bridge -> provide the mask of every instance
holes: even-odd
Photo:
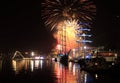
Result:
[[[25,57],[20,53],[22,52],[16,51],[15,52],[12,58],[13,59],[25,59]]]
[[[34,57],[28,58],[24,57],[20,51],[15,51],[14,56],[13,54],[12,60],[24,60],[22,59],[29,60],[38,60],[36,59],[40,60],[44,59],[48,59],[49,58],[44,58],[36,57],[38,58]]]

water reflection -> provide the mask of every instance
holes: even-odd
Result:
[[[112,79],[108,77],[104,75],[103,76],[102,74],[100,79],[100,75],[96,74],[90,74],[84,71],[81,71],[80,69],[80,65],[76,63],[69,62],[68,65],[69,66],[66,66],[60,63],[61,62],[57,62],[50,60],[12,60],[10,64],[10,60],[8,65],[8,62],[0,60],[0,74],[1,72],[0,77],[1,77],[5,79],[16,79],[16,78],[21,80],[23,79],[27,81],[28,80],[34,80],[35,83],[36,80],[40,82],[42,81],[46,83],[94,83],[92,82],[97,83],[103,82],[107,80],[108,83],[110,81],[107,79]],[[4,77],[1,76],[4,75]],[[8,76],[9,73],[9,78]],[[14,76],[13,74],[14,72]],[[13,73],[10,73],[11,72]],[[100,80],[102,81],[99,81]]]
[[[23,68],[25,64],[23,63],[25,63],[24,60],[19,60],[15,61],[17,60],[12,60],[12,63],[13,69],[17,75],[21,69],[22,71],[22,67]]]
[[[43,64],[43,60],[12,60],[12,67],[16,74],[18,74],[22,69],[25,70],[31,70],[31,72],[32,72],[37,69],[42,69]]]
[[[82,82],[87,83],[88,78],[87,76],[88,74],[86,72],[82,71],[80,71],[80,65],[76,64],[78,63],[73,63],[71,62],[67,65],[69,66],[65,66],[63,65],[59,62],[55,62],[51,60],[12,60],[11,63],[12,68],[11,66],[11,68],[17,76],[18,75],[21,75],[21,73],[24,73],[20,71],[31,71],[29,72],[33,74],[33,77],[37,77],[35,76],[34,75],[35,71],[39,71],[43,72],[42,74],[38,73],[37,79],[41,79],[38,77],[42,77],[43,76],[39,76],[42,75],[44,76],[45,73],[46,75],[45,71],[47,69],[51,71],[48,71],[52,73],[47,73],[51,75],[48,75],[49,76],[50,76],[53,81],[50,83],[84,83]],[[2,70],[2,66],[4,65],[4,63],[3,65],[1,60],[0,62],[0,70]],[[47,78],[47,75],[45,77],[43,78]],[[3,69],[5,69],[5,65],[4,67]],[[32,74],[27,74],[30,75]],[[27,78],[30,79],[32,78]]]
[[[76,64],[78,63],[74,63],[70,62],[68,65],[68,67],[67,67],[63,65],[58,62],[53,64],[55,64],[54,70],[57,78],[58,79],[56,83],[87,83],[88,80],[89,82],[91,81],[87,78],[90,76],[86,73],[88,72],[82,71],[80,71],[80,65]],[[92,77],[91,78],[92,80]]]

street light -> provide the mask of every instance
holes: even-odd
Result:
[[[31,52],[31,56],[33,57],[35,55],[34,52]]]

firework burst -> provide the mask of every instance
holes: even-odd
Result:
[[[58,30],[55,34],[54,32],[54,37],[58,40],[58,44],[62,44],[65,43],[66,47],[66,51],[69,51],[71,49],[76,48],[78,44],[77,44],[75,40],[77,40],[76,37],[76,33],[77,33],[75,29],[80,26],[78,25],[76,20],[66,20],[66,21],[59,23],[60,24],[56,27],[58,27]],[[63,42],[64,38],[63,36],[66,36],[66,42],[67,43]],[[66,32],[64,33],[63,29],[64,31],[64,28],[66,28]],[[66,34],[67,35],[65,35],[65,34]]]
[[[45,0],[42,4],[42,17],[45,21],[45,24],[48,28],[49,26],[51,30],[56,29],[58,29],[58,27],[56,26],[60,25],[58,24],[66,20],[79,20],[81,22],[91,22],[94,16],[92,15],[95,15],[96,8],[92,0]]]
[[[52,30],[53,30],[57,31],[53,34],[56,39],[58,40],[58,44],[61,44],[62,48],[64,48],[65,45],[66,51],[63,52],[69,51],[69,50],[77,47],[76,38],[76,28],[81,26],[78,24],[81,22],[85,22],[86,24],[86,22],[90,24],[94,18],[95,12],[96,12],[96,8],[92,0],[45,0],[42,4],[42,18],[44,19],[46,27],[48,27]],[[66,30],[65,34],[63,33],[64,31],[64,27]],[[65,49],[61,49],[63,50]],[[65,37],[67,38],[64,38]],[[63,42],[64,41],[66,42]]]

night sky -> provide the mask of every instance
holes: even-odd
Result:
[[[108,2],[106,2],[103,0],[95,0],[97,1],[96,4],[97,8],[96,19],[95,23],[92,24],[94,25],[92,31],[93,29],[92,33],[93,35],[92,39],[93,37],[93,42],[92,44],[96,46],[105,46],[106,49],[120,49],[120,29],[119,31],[120,25],[120,6],[118,1],[114,1],[112,0]]]
[[[41,2],[38,0],[32,0],[34,1],[28,0],[18,0],[14,1],[10,1],[6,3],[5,1],[1,3],[0,24],[0,50],[18,49],[27,50],[38,50],[43,51],[45,52],[50,50],[51,47],[52,49],[55,45],[56,40],[53,38],[52,33],[49,29],[44,27],[44,24],[41,17]],[[103,44],[106,48],[115,49],[120,49],[120,30],[119,32],[120,24],[120,11],[119,2],[117,1],[115,2],[112,0],[108,2],[106,2],[103,0],[96,0],[96,4],[97,10],[95,20],[93,23],[93,25],[91,31],[92,36],[91,39],[93,41],[91,44],[91,45],[96,46],[103,46]]]

